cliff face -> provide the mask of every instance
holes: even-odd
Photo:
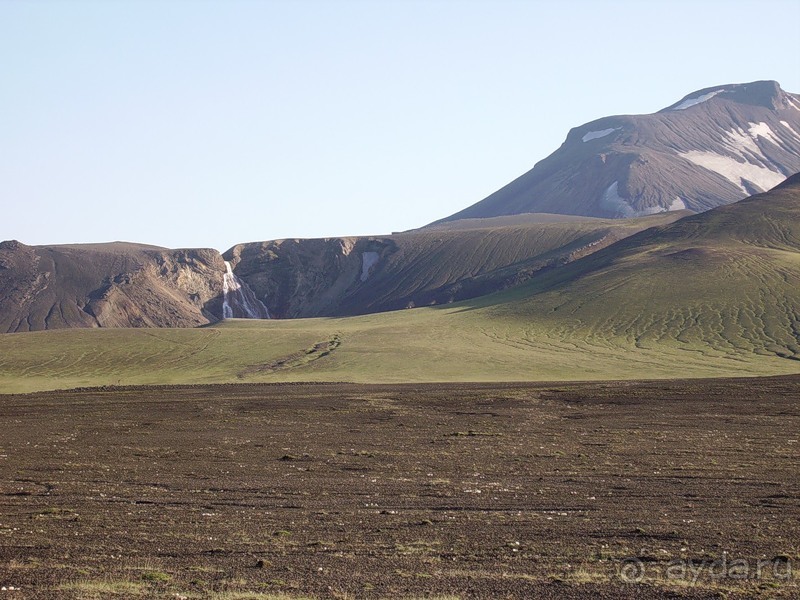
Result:
[[[430,228],[382,237],[338,238],[269,241],[237,245],[224,254],[237,276],[251,288],[256,298],[265,304],[273,318],[288,318],[353,315],[448,303],[472,298],[508,288],[528,280],[543,270],[558,267],[648,227],[672,222],[687,213],[673,212],[641,219],[610,221],[595,219],[570,219],[552,221],[552,217],[532,215],[509,222],[503,219],[487,219],[439,228]]]
[[[288,318],[353,315],[441,304],[474,298],[524,283],[544,272],[560,267],[649,227],[671,223],[687,213],[677,211],[637,219],[607,220],[574,217],[556,221],[551,214],[467,221],[381,237],[278,240],[237,245],[222,256],[214,249],[169,249],[121,243],[86,245],[34,247],[13,241],[0,243],[0,333],[72,327],[197,327],[225,318]]]
[[[14,241],[0,242],[0,331],[11,332],[73,327],[192,327],[216,321],[221,314],[223,275],[226,267],[218,251],[207,249],[176,250],[122,243],[64,246],[33,247]]]
[[[397,250],[397,245],[390,237],[382,238],[367,237],[363,238],[339,238],[282,240],[236,245],[223,255],[233,266],[235,272],[267,307],[272,318],[291,318],[307,316],[328,316],[350,311],[358,312],[353,296],[368,280],[375,269]]]
[[[16,241],[0,242],[0,333],[74,327],[198,327],[226,318],[290,318],[353,315],[449,303],[473,298],[524,283],[545,271],[562,266],[648,227],[670,223],[687,213],[671,212],[639,219],[613,220],[574,218],[554,221],[552,215],[477,220],[380,237],[277,240],[236,245],[223,255],[212,249],[170,249],[122,243],[31,247]]]
[[[150,254],[151,260],[132,272],[118,275],[104,288],[97,290],[85,309],[103,327],[194,327],[218,321],[221,315],[222,293],[222,278],[225,267],[219,253],[215,250],[200,249],[196,250],[179,250]]]

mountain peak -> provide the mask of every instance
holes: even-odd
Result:
[[[725,100],[773,109],[785,108],[787,103],[787,94],[781,88],[777,81],[769,80],[748,83],[720,85],[696,91],[686,96],[679,101],[659,112],[663,112],[683,110],[702,104],[712,99]]]
[[[0,250],[16,250],[22,247],[25,247],[25,244],[17,240],[7,240],[0,242]]]
[[[528,172],[478,203],[441,221],[449,221],[470,218],[485,218],[526,213],[554,213],[606,218],[625,218],[683,209],[699,212],[769,190],[800,169],[800,96],[785,92],[775,80],[719,85],[695,91],[655,114],[609,116],[573,128],[560,148],[537,164]]]

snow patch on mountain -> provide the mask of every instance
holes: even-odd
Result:
[[[676,198],[669,207],[657,206],[651,206],[645,207],[639,210],[635,210],[626,199],[619,195],[619,184],[616,180],[605,191],[601,200],[602,207],[610,212],[615,213],[617,217],[626,218],[630,218],[646,216],[677,210],[682,210],[686,208],[685,203],[680,198]]]
[[[724,89],[720,89],[702,95],[695,98],[687,99],[683,101],[678,105],[671,110],[684,110],[693,106],[700,104],[709,100],[715,96],[725,91]]]
[[[795,137],[800,138],[800,133],[797,132],[788,122],[784,121],[780,121],[781,124],[785,127],[789,129]]]
[[[757,143],[759,138],[782,148],[786,146],[765,122],[750,122],[746,131],[741,126],[724,133],[726,137],[723,141],[723,145],[739,158],[724,155],[713,152],[695,150],[678,154],[693,163],[721,175],[739,187],[746,194],[750,192],[744,185],[745,180],[757,186],[763,191],[767,191],[784,180],[786,176],[763,165],[771,163]]]
[[[755,137],[738,126],[736,129],[726,132],[727,141],[722,141],[725,145],[746,160],[748,159],[748,152],[752,157],[756,157],[766,161],[766,159],[757,144]],[[750,123],[751,126],[755,124]]]
[[[676,199],[672,201],[670,205],[667,210],[670,211],[675,211],[684,210],[687,208],[684,201],[680,197],[676,197]]]
[[[626,218],[635,216],[635,212],[625,199],[620,196],[618,192],[618,181],[614,181],[604,192],[601,202],[603,208],[618,215]]]
[[[618,128],[611,128],[598,131],[592,131],[585,134],[582,138],[582,142],[586,143],[586,142],[604,137],[622,128],[616,127]]]
[[[765,122],[761,122],[759,123],[750,123],[749,132],[754,139],[760,136],[765,139],[780,147],[784,145],[780,139]]]
[[[732,157],[711,152],[697,151],[690,151],[678,154],[682,157],[697,165],[721,175],[739,187],[745,194],[749,193],[742,180],[746,180],[759,187],[762,191],[766,191],[785,180],[785,175],[747,161],[741,162]]]

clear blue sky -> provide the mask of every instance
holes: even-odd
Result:
[[[800,92],[799,0],[706,1],[507,1],[432,0],[312,1],[0,0],[0,240],[13,238],[32,244],[126,240],[169,246],[206,246],[224,250],[238,242],[281,238],[376,234],[420,226],[473,204],[524,172],[559,146],[570,128],[606,115],[655,112],[697,89],[719,84],[775,78],[787,91]]]

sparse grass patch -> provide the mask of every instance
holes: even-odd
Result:
[[[59,507],[48,507],[38,511],[38,512],[31,516],[32,519],[43,519],[50,518],[54,519],[75,520],[79,520],[79,514],[76,512],[70,509]]]
[[[281,593],[269,593],[242,591],[224,591],[220,592],[212,592],[204,597],[210,600],[314,600],[313,597],[304,595],[300,596],[296,595]]]
[[[90,580],[80,580],[61,584],[56,589],[63,591],[79,593],[84,600],[101,600],[105,598],[116,596],[144,596],[147,586],[139,582],[121,579],[117,580],[109,578],[108,579]]]
[[[440,542],[431,540],[420,540],[407,543],[399,543],[395,545],[395,551],[400,555],[408,555],[429,554],[435,551],[436,547],[440,545]]]
[[[385,598],[381,600],[462,600],[461,596],[449,595],[439,595],[437,596],[415,596],[395,598]]]
[[[613,578],[607,573],[600,572],[589,570],[583,567],[580,567],[569,571],[562,575],[562,578],[565,582],[573,584],[584,584],[607,583]]]
[[[141,580],[152,583],[162,583],[166,582],[171,581],[172,577],[168,574],[163,572],[157,571],[145,571],[141,576]]]

